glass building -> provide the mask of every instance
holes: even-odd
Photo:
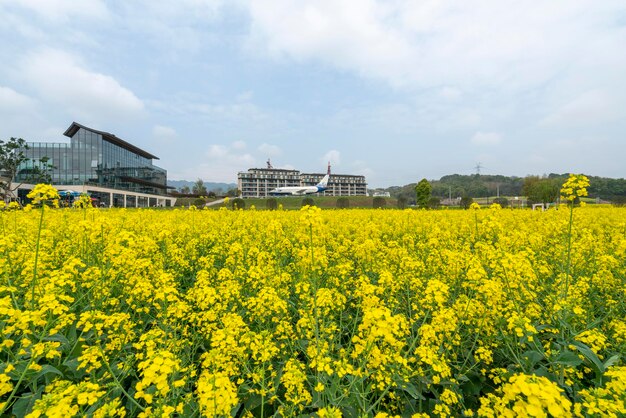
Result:
[[[16,178],[17,182],[30,183],[35,172],[45,171],[52,177],[52,185],[87,185],[153,195],[165,196],[167,192],[167,171],[151,163],[157,157],[107,132],[99,131],[74,122],[63,134],[70,138],[70,143],[48,143],[42,142],[28,143],[28,148],[24,152],[28,160],[19,167]]]

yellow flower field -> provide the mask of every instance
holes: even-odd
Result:
[[[106,416],[419,416],[555,416],[624,416],[626,412],[626,301],[626,209],[594,207],[574,208],[571,225],[569,208],[544,212],[493,208],[464,211],[327,210],[306,207],[300,211],[38,209],[1,211],[0,260],[0,415],[66,417],[74,415]]]

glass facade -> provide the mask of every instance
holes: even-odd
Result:
[[[23,151],[28,159],[18,170],[16,182],[30,182],[34,168],[44,169],[48,165],[53,184],[62,185],[81,185],[85,184],[149,194],[165,195],[167,190],[167,171],[152,164],[151,155],[109,134],[87,128],[76,124],[70,127],[71,132],[70,143],[46,143],[40,142],[28,143],[29,149]]]

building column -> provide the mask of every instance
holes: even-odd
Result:
[[[127,206],[127,196],[126,194],[122,195],[124,196],[124,206],[122,207],[126,208]]]
[[[112,208],[114,203],[113,198],[113,193],[109,193],[110,200],[109,201],[109,207]]]

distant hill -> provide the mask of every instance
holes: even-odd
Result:
[[[203,182],[208,191],[216,191],[220,188],[224,193],[230,189],[238,187],[236,183],[227,183],[207,182]],[[178,180],[168,180],[168,186],[174,187],[178,190],[183,187],[186,186],[192,189],[196,181]]]
[[[522,196],[525,178],[513,176],[491,175],[464,175],[455,174],[444,176],[438,180],[429,180],[432,187],[432,195],[441,198],[465,196],[476,197],[492,197],[497,195],[504,196]],[[626,180],[587,175],[590,181],[590,185],[588,189],[589,197],[611,200],[616,198],[626,196]],[[415,198],[415,182],[402,186],[393,186],[382,190],[389,192],[392,197],[397,198],[403,196],[410,200]],[[541,177],[553,179],[560,184],[567,180],[568,174],[561,174],[552,173]]]

